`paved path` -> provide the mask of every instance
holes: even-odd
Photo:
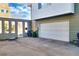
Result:
[[[37,38],[18,38],[18,40],[16,41],[0,41],[0,55],[3,56],[79,56],[79,48],[73,45],[67,43],[61,42],[50,40],[41,39]]]

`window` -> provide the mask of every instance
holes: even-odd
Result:
[[[38,9],[45,8],[46,8],[48,4],[50,6],[52,4],[48,3],[38,3]]]
[[[51,3],[47,3],[48,6],[49,4],[49,6],[53,4]]]
[[[11,21],[11,33],[15,33],[15,21]]]
[[[23,37],[23,23],[22,22],[18,22],[18,37]]]
[[[4,13],[4,10],[2,8],[1,13]]]
[[[5,33],[9,33],[9,21],[4,21],[4,29]]]
[[[42,4],[40,3],[38,3],[38,9],[41,9],[42,8]]]
[[[27,33],[27,22],[25,22],[25,33]]]
[[[10,11],[2,9],[1,8],[0,13],[8,13]]]
[[[6,10],[6,13],[8,13],[8,10]]]

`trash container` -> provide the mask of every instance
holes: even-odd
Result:
[[[77,43],[78,48],[79,46],[79,33],[77,33],[77,40],[78,38]]]
[[[28,31],[27,33],[28,37],[32,37],[32,31]]]

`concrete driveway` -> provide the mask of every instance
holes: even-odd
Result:
[[[51,40],[44,39],[34,38],[18,38],[17,41],[0,41],[0,56],[79,56],[79,48],[75,46],[68,43],[62,42]]]

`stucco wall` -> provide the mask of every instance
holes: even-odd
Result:
[[[9,17],[10,13],[10,9],[8,5],[8,3],[0,3],[0,17],[5,17],[5,18]],[[8,13],[4,13],[6,12],[2,13],[1,10],[5,10],[4,11],[8,10]]]

